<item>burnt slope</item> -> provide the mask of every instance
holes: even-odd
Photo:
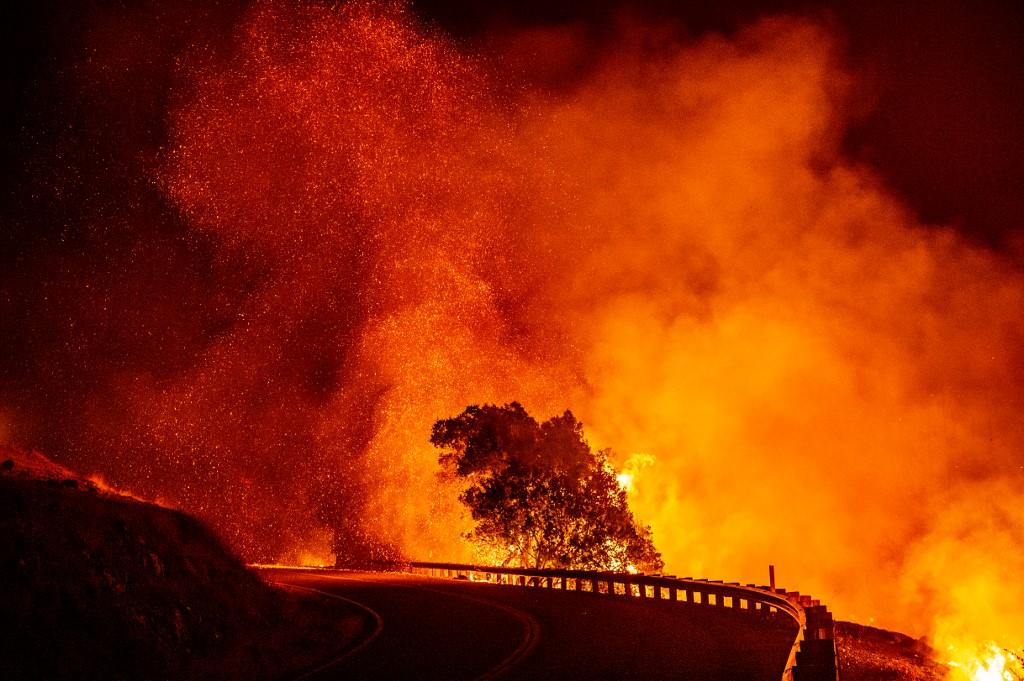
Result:
[[[230,553],[204,524],[181,512],[101,492],[81,480],[17,477],[8,463],[0,477],[0,661],[0,678],[45,678],[50,679],[271,678],[300,669],[334,653],[358,634],[363,622],[341,604],[299,599],[271,588]]]
[[[946,677],[948,668],[936,661],[936,655],[926,642],[898,633],[850,622],[836,622],[836,641],[843,681],[940,681]]]

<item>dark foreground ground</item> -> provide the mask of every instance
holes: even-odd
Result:
[[[9,457],[0,462],[0,679],[94,679],[98,680],[193,679],[272,679],[293,677],[358,639],[364,621],[350,604],[309,594],[295,595],[272,588],[230,554],[202,523],[181,512],[101,492],[78,478],[29,475]]]
[[[728,610],[603,597],[593,594],[531,589],[437,579],[393,573],[274,570],[265,573],[267,579],[337,595],[362,604],[380,620],[379,632],[362,647],[309,677],[318,679],[468,679],[500,677],[510,679],[686,679],[734,681],[780,679],[795,633],[795,624],[766,622]]]

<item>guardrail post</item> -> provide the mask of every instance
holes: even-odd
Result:
[[[835,681],[837,677],[834,640],[828,639],[826,640],[805,640],[800,643],[796,656],[796,665],[793,669],[793,681]]]
[[[833,619],[831,613],[817,600],[795,592],[789,592],[773,583],[768,587],[686,578],[678,579],[670,575],[632,575],[603,571],[589,571],[537,570],[436,563],[408,563],[403,567],[412,573],[440,577],[467,576],[474,580],[483,579],[491,583],[569,590],[569,579],[575,579],[574,590],[580,591],[587,586],[592,593],[600,593],[602,583],[608,595],[616,595],[616,584],[623,585],[625,595],[632,597],[634,585],[641,599],[667,600],[703,606],[725,607],[728,597],[730,609],[747,611],[772,621],[783,616],[791,617],[800,625],[783,674],[783,681],[838,681]],[[647,587],[653,588],[652,597],[647,594]],[[663,588],[669,590],[666,597],[662,592]],[[554,585],[556,579],[561,580],[559,586]]]

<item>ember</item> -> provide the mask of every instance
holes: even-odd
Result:
[[[638,521],[651,526],[668,571],[759,582],[769,562],[839,615],[948,641],[1024,642],[1024,587],[1023,518],[1024,272],[1013,227],[1002,246],[976,237],[955,215],[937,221],[893,188],[894,180],[853,153],[884,67],[860,68],[841,23],[812,14],[753,18],[737,30],[705,34],[625,19],[594,36],[575,27],[510,28],[469,43],[452,40],[398,3],[265,3],[174,18],[99,14],[84,29],[58,85],[68,117],[28,142],[14,255],[0,269],[0,316],[7,324],[0,382],[0,438],[43,450],[103,484],[161,500],[208,520],[248,562],[314,564],[407,557],[465,562],[472,552],[460,536],[470,528],[453,481],[437,475],[430,424],[471,404],[520,402],[535,414],[576,413],[593,447],[623,453],[613,464]],[[1018,673],[1019,659],[992,647],[950,668],[969,675]],[[932,129],[933,109],[916,103],[928,150],[957,135]],[[977,175],[1018,177],[1013,165],[994,159]],[[893,148],[915,149],[912,131]]]

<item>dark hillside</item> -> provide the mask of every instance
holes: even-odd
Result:
[[[233,556],[203,523],[181,512],[103,492],[83,479],[26,475],[13,460],[4,457],[0,479],[0,627],[0,678],[103,679],[193,678],[271,678],[302,669],[335,653],[358,634],[363,622],[339,603],[300,599],[271,588]]]

